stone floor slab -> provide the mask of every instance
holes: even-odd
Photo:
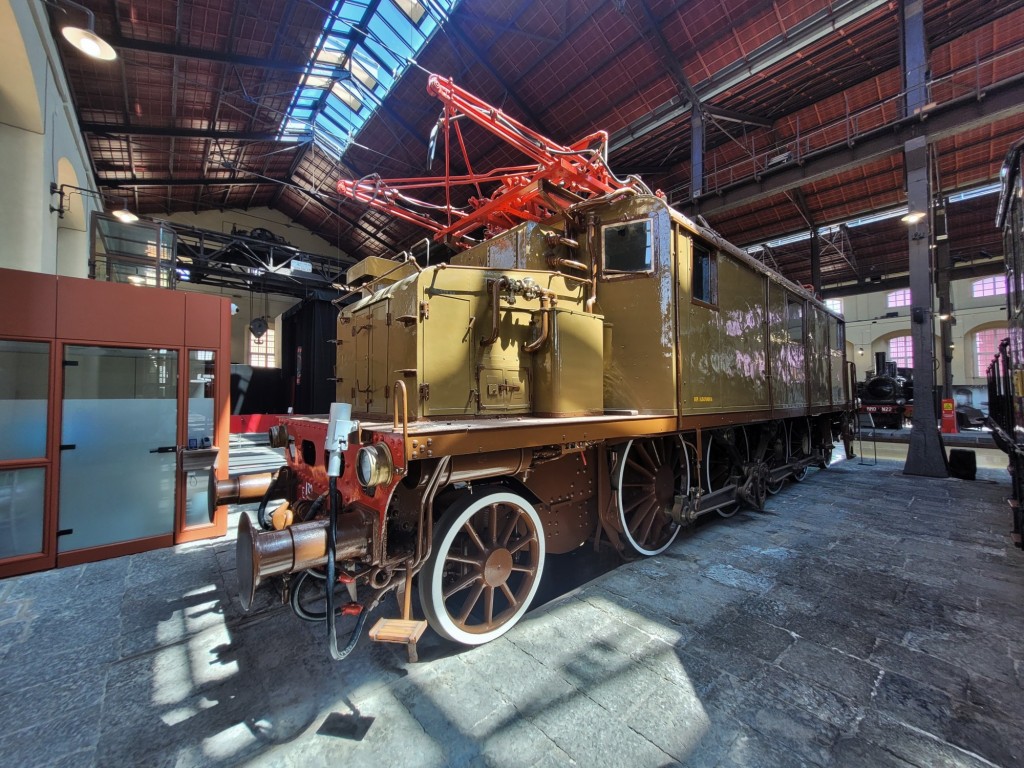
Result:
[[[1003,471],[980,469],[978,483],[908,477],[896,463],[882,461],[875,468],[844,461],[769,499],[767,512],[703,520],[658,557],[626,563],[531,612],[514,630],[490,644],[468,650],[429,634],[421,644],[419,664],[409,664],[401,648],[364,643],[341,665],[329,660],[322,627],[296,621],[272,589],[260,589],[255,611],[242,613],[232,593],[236,582],[231,541],[208,542],[0,581],[0,752],[11,765],[296,766],[564,766],[848,766],[852,768],[954,765],[969,768],[1024,765],[1018,722],[1024,703],[1024,555],[1007,540],[1009,479]]]

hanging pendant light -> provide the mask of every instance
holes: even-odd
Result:
[[[61,34],[70,44],[80,51],[93,58],[108,61],[116,59],[117,55],[113,47],[95,32],[95,17],[92,11],[82,5],[71,0],[61,0],[62,3],[77,8],[86,14],[87,22],[84,28],[68,25],[61,27]]]

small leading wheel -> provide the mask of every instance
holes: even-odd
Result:
[[[789,455],[789,443],[785,423],[781,421],[775,425],[769,438],[764,460],[769,471],[787,463]],[[767,482],[765,488],[769,494],[774,495],[781,490],[785,482],[785,477],[774,482]]]
[[[745,432],[742,427],[721,430],[709,436],[705,459],[705,478],[708,492],[714,492],[729,484],[738,483],[743,477],[743,463],[749,461],[749,448]],[[741,505],[737,501],[717,510],[719,515],[727,518],[733,516]],[[734,445],[739,464],[729,448],[729,444]]]
[[[459,499],[444,513],[435,530],[432,551],[418,579],[421,603],[428,622],[436,632],[447,639],[467,645],[479,645],[497,638],[513,627],[528,609],[540,582],[545,558],[545,539],[539,515],[527,499],[499,486],[476,488]]]
[[[804,459],[810,455],[812,448],[810,425],[808,418],[796,418],[789,424],[789,459]],[[794,482],[802,482],[807,475],[808,467],[804,465],[790,475]]]
[[[669,513],[677,493],[686,493],[690,483],[689,458],[686,445],[678,435],[647,439],[631,440],[622,452],[615,478],[619,518],[623,533],[630,547],[642,555],[649,556],[661,553],[673,542],[681,527],[672,520]]]

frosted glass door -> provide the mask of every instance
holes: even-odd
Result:
[[[62,424],[58,552],[63,552],[174,533],[177,456],[177,352],[159,349],[132,349],[70,346],[65,348],[63,418]]]
[[[0,464],[5,464],[0,470],[0,559],[43,552],[44,514],[46,475],[50,347],[49,343],[0,340]]]

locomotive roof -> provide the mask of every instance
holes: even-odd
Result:
[[[724,238],[715,231],[699,224],[660,200],[668,209],[674,219],[695,234],[715,245],[718,249],[726,252],[755,271],[760,273],[789,290],[812,302],[820,309],[840,320],[844,319],[829,308],[807,288],[792,281],[751,256],[746,252]]]

